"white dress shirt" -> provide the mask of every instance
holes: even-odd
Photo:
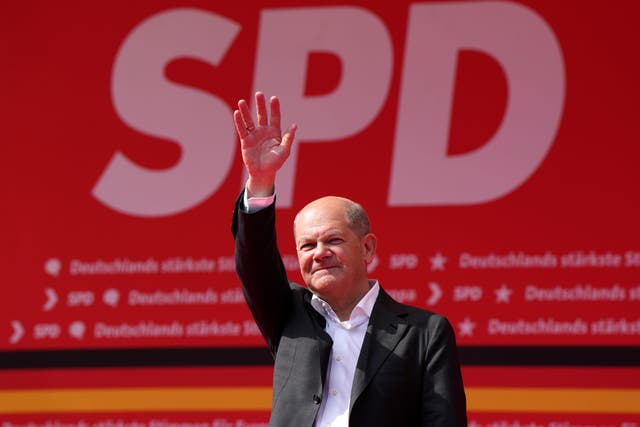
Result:
[[[254,213],[269,206],[274,203],[275,199],[275,194],[265,197],[258,197],[254,196],[249,198],[245,185],[245,190],[243,196],[243,203],[247,213]]]
[[[315,295],[312,296],[311,303],[314,309],[324,316],[326,320],[325,330],[333,340],[322,399],[315,425],[317,427],[347,427],[349,423],[349,415],[350,399],[355,371],[370,316],[379,292],[379,285],[377,281],[370,279],[370,289],[352,311],[349,320],[341,321],[333,310],[330,305]]]

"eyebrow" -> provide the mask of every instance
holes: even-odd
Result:
[[[337,229],[331,229],[324,232],[319,235],[320,238],[327,238],[342,237],[345,235],[344,234],[341,230]],[[306,235],[302,235],[295,239],[296,243],[312,240],[315,241],[319,239],[308,234]]]

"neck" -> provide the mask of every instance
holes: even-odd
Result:
[[[336,299],[326,300],[329,304],[338,317],[340,321],[345,321],[350,319],[353,310],[364,296],[366,295],[370,288],[368,281],[367,282],[367,286],[359,288],[359,292],[356,293],[349,298],[344,300]]]

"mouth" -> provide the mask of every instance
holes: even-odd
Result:
[[[322,266],[320,267],[319,267],[312,269],[311,274],[315,274],[319,272],[331,270],[337,268],[337,266]]]

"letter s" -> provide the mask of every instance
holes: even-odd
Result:
[[[174,141],[181,146],[181,157],[175,166],[164,170],[153,170],[139,166],[119,152],[115,153],[93,189],[94,197],[114,210],[134,216],[151,217],[171,215],[190,209],[210,196],[224,180],[232,163],[235,146],[229,119],[231,112],[227,105],[216,97],[198,90],[171,82],[164,75],[165,68],[170,61],[180,57],[192,57],[215,66],[220,62],[239,30],[239,25],[227,19],[205,11],[183,8],[159,13],[145,20],[127,36],[116,56],[112,76],[112,98],[116,112],[126,124],[145,134]]]

